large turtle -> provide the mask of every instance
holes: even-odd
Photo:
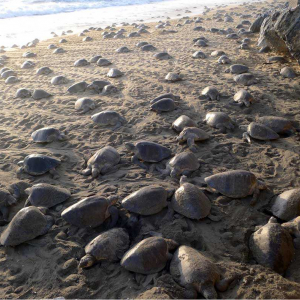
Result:
[[[257,83],[258,81],[254,76],[253,74],[249,73],[245,73],[237,75],[234,77],[234,81],[238,84],[248,86],[252,85]]]
[[[253,96],[247,91],[243,89],[240,89],[234,96],[234,101],[238,103],[240,106],[245,105],[246,107],[250,107],[250,105],[254,100]]]
[[[10,194],[10,192],[4,189],[0,189],[0,211],[2,215],[4,221],[8,221],[9,213],[8,207],[9,209],[9,207],[17,202],[17,200],[14,196]]]
[[[210,112],[206,114],[204,121],[204,122],[213,127],[218,129],[222,132],[226,132],[227,129],[231,130],[234,129],[234,125],[232,120],[231,119],[226,113],[220,112]]]
[[[247,130],[247,132],[243,133],[243,139],[249,141],[247,142],[251,143],[251,138],[253,138],[259,140],[265,140],[263,141],[270,140],[275,140],[279,138],[279,136],[277,133],[267,126],[264,125],[256,122],[252,122],[248,125]]]
[[[118,113],[114,111],[110,110],[106,110],[98,113],[91,116],[91,119],[97,124],[101,126],[113,126],[112,130],[115,130],[122,126],[126,121],[124,117],[123,117]]]
[[[257,120],[257,122],[262,124],[270,128],[275,132],[279,134],[282,134],[287,132],[288,131],[293,129],[293,126],[291,121],[285,118],[276,116],[262,116],[264,117],[259,117]]]
[[[205,181],[209,187],[214,189],[220,193],[228,197],[233,198],[243,198],[248,196],[253,195],[253,198],[251,202],[252,205],[256,203],[260,191],[267,188],[265,184],[256,178],[254,174],[248,171],[242,170],[234,170],[232,171],[228,171],[209,176],[205,178]]]
[[[180,246],[176,251],[173,256],[170,267],[170,272],[174,279],[182,286],[190,290],[195,291],[203,296],[207,299],[217,299],[217,293],[215,289],[216,288],[221,291],[225,291],[232,280],[228,279],[220,280],[220,272],[215,264],[209,259],[200,252],[193,248],[186,246]]]
[[[181,153],[176,155],[167,163],[166,168],[167,169],[160,169],[158,166],[157,169],[158,171],[165,175],[169,175],[174,178],[176,178],[180,176],[180,175],[184,175],[189,176],[192,172],[197,170],[200,166],[200,164],[197,158],[193,153],[189,152],[183,152]]]
[[[84,92],[86,89],[88,85],[85,81],[81,81],[83,82],[78,82],[69,87],[67,91],[71,94],[79,93],[80,92]]]
[[[187,142],[189,149],[194,152],[197,152],[199,149],[195,142],[204,141],[208,139],[210,137],[208,133],[201,129],[196,127],[185,127],[181,132],[177,138],[176,140],[181,144]]]
[[[294,251],[293,241],[291,236],[288,230],[283,227],[278,223],[274,217],[271,217],[268,223],[259,229],[250,237],[249,246],[254,258],[258,263],[271,269],[281,274],[285,272],[290,264],[294,256]]]
[[[50,208],[56,205],[65,201],[71,197],[71,195],[70,191],[64,188],[58,187],[45,183],[38,183],[40,184],[36,184],[31,187],[26,189],[25,192],[28,196],[28,198],[26,201],[25,206],[29,206],[32,205],[38,207],[45,207]]]
[[[59,85],[68,83],[69,81],[65,76],[60,75],[53,77],[51,80],[51,84],[54,85]]]
[[[19,89],[18,89],[16,93],[15,98],[20,98],[22,99],[31,97],[31,95],[32,95],[30,90],[23,88]]]
[[[76,61],[75,60],[74,67],[81,67],[86,66],[90,64],[87,60],[83,58],[84,59],[80,59]]]
[[[36,100],[38,100],[51,97],[53,95],[47,92],[42,89],[35,89],[32,94],[32,98]]]
[[[10,76],[5,80],[5,84],[12,84],[16,83],[20,81],[20,79],[19,79],[15,76]]]
[[[172,154],[171,150],[168,148],[156,143],[148,141],[141,141],[134,144],[132,143],[125,143],[125,147],[129,152],[134,154],[131,159],[132,162],[138,165],[143,169],[147,169],[146,165],[139,161],[141,161],[154,163],[159,162],[171,156]]]
[[[117,78],[122,76],[123,74],[124,73],[119,70],[120,69],[112,68],[108,71],[107,76],[107,77],[112,78]]]
[[[142,188],[130,194],[130,195],[123,199],[121,203],[123,207],[129,211],[137,214],[146,216],[155,214],[159,212],[167,206],[167,200],[174,191],[169,191],[162,187],[155,185],[151,185]]]
[[[288,230],[289,233],[294,237],[295,237],[294,242],[296,241],[300,242],[300,216],[297,217],[293,219],[288,222],[281,224],[282,226],[283,227]]]
[[[126,53],[130,52],[129,48],[125,46],[118,48],[115,50],[115,52],[120,53]]]
[[[233,64],[235,65],[231,65],[230,68],[225,71],[225,72],[233,74],[238,74],[247,73],[249,69],[247,66],[239,64]]]
[[[95,101],[92,99],[85,97],[83,98],[79,98],[81,99],[76,100],[75,105],[75,110],[80,111],[83,113],[85,113],[91,110],[95,109],[96,105]]]
[[[54,175],[55,174],[56,176],[55,168],[60,165],[61,161],[57,159],[45,155],[39,154],[32,154],[25,157],[24,161],[22,161],[18,162],[18,165],[22,167],[18,170],[20,171],[24,171],[29,174],[32,175],[36,176],[38,175],[42,175],[48,172]]]
[[[46,66],[47,67],[42,67],[37,70],[36,73],[38,75],[48,75],[53,72],[50,68]]]
[[[203,94],[201,95],[207,98],[205,99],[212,100],[220,100],[220,94],[217,89],[213,86],[209,86],[203,89],[201,94]]]
[[[82,257],[79,263],[79,268],[86,268],[90,267],[96,263],[102,261],[115,262],[121,260],[124,254],[128,250],[130,242],[129,236],[126,230],[122,228],[113,228],[99,235],[86,245],[85,250],[86,255]]]
[[[46,216],[36,207],[31,206],[21,209],[13,218],[7,227],[2,233],[0,239],[0,243],[5,246],[16,246],[20,244],[33,239],[38,236],[43,235],[49,231],[53,224],[53,218],[50,216]]]
[[[158,272],[165,268],[166,264],[171,259],[172,255],[168,252],[176,249],[179,245],[174,241],[169,239],[165,239],[161,237],[150,237],[143,240],[134,246],[126,252],[121,261],[121,266],[125,268],[129,271],[142,274],[153,274]]]
[[[169,98],[164,98],[155,102],[150,106],[150,110],[154,111],[158,113],[164,112],[168,112],[172,111],[177,108],[176,104],[173,99]]]
[[[170,59],[173,57],[166,52],[160,52],[155,54],[152,56],[156,59],[161,60],[165,60]]]
[[[291,189],[284,192],[277,196],[271,208],[271,210],[273,214],[274,215],[280,219],[285,221],[289,221],[296,217],[300,216],[300,188],[295,188],[297,189]]]
[[[104,174],[106,173],[116,165],[120,162],[120,155],[116,149],[110,146],[106,146],[99,150],[88,160],[86,169],[82,171],[82,174],[86,176],[90,175],[94,178],[98,177],[100,174]]]
[[[96,195],[96,196],[87,197],[65,209],[61,215],[63,219],[74,226],[82,228],[89,227],[93,228],[101,225],[107,219],[111,216],[110,228],[114,227],[118,219],[118,212],[117,208],[112,206],[118,202],[118,197],[116,196],[105,197]]]
[[[107,66],[112,64],[113,63],[108,60],[104,58],[101,58],[97,61],[97,65],[101,67],[103,66]]]
[[[65,134],[61,133],[59,130],[52,127],[45,127],[34,131],[31,135],[31,136],[34,142],[39,143],[49,143],[55,141],[62,141],[66,140],[66,138]]]
[[[175,131],[180,132],[186,127],[197,127],[196,121],[195,123],[190,117],[189,117],[185,115],[182,115],[176,119],[172,124],[172,127]]]
[[[163,94],[155,98],[150,101],[150,104],[153,104],[159,101],[159,100],[166,99],[171,99],[176,102],[177,101],[181,100],[180,99],[180,96],[177,96],[172,93],[165,93],[167,94]]]

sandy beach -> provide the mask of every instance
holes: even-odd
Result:
[[[257,14],[281,4],[275,1],[238,5],[214,9],[200,16],[202,23],[195,23],[196,17],[168,20],[171,25],[161,29],[155,28],[159,23],[147,23],[149,33],[144,33],[139,37],[126,37],[137,30],[133,25],[123,26],[125,39],[103,39],[102,31],[91,30],[83,36],[67,35],[39,42],[35,47],[8,51],[1,54],[7,56],[4,66],[16,72],[19,82],[7,85],[4,78],[0,79],[1,96],[0,101],[1,116],[0,131],[0,187],[6,189],[13,183],[24,181],[31,186],[38,183],[47,183],[69,189],[72,195],[70,199],[49,209],[48,213],[54,218],[54,224],[48,233],[15,247],[0,247],[0,298],[116,298],[185,298],[184,289],[173,280],[167,267],[153,275],[143,275],[130,272],[116,263],[103,262],[86,269],[78,269],[78,262],[84,254],[85,245],[106,229],[105,225],[86,229],[70,225],[60,216],[64,209],[91,195],[118,196],[119,217],[117,227],[128,228],[131,247],[155,232],[180,244],[190,246],[205,253],[220,269],[222,277],[235,276],[227,291],[217,293],[219,298],[300,299],[300,249],[295,249],[294,259],[283,276],[257,263],[249,250],[249,238],[257,226],[265,225],[271,217],[270,206],[278,194],[300,185],[299,168],[300,139],[297,131],[285,135],[274,141],[254,141],[250,144],[243,140],[243,127],[262,116],[280,116],[290,120],[299,129],[299,77],[292,79],[281,77],[280,70],[285,66],[292,67],[299,75],[300,68],[296,61],[286,56],[287,63],[266,64],[267,58],[278,54],[272,52],[259,54],[257,45],[258,33],[229,40],[224,34],[210,32],[211,28],[240,30],[235,27],[245,20],[254,21]],[[173,189],[179,188],[179,180],[161,174],[153,166],[147,171],[131,162],[131,156],[124,143],[145,140],[155,142],[167,147],[175,154],[189,150],[186,143],[180,145],[176,140],[177,134],[172,128],[172,123],[181,115],[187,115],[211,136],[207,141],[197,143],[199,149],[195,154],[201,165],[188,179],[203,191],[212,204],[211,213],[216,219],[192,220],[176,213],[168,217],[168,209],[164,208],[160,213],[149,216],[141,216],[133,227],[128,226],[129,212],[122,208],[120,201],[134,191],[153,184]],[[204,181],[205,177],[222,172],[241,169],[252,172],[268,186],[260,193],[257,204],[250,206],[251,196],[241,199],[230,199],[208,190]],[[112,146],[121,154],[121,160],[116,169],[95,179],[81,174],[89,158],[105,146]],[[61,165],[55,169],[59,176],[46,175],[36,176],[18,172],[18,162],[34,153],[47,155],[61,160]],[[88,90],[74,94],[67,93],[67,89],[75,83],[84,81],[90,84],[96,80],[107,80],[118,89],[105,95]],[[206,113],[212,111],[226,112],[235,123],[235,128],[224,133],[203,123]],[[36,129],[52,126],[66,134],[68,140],[42,144],[35,143],[30,136]],[[150,110],[150,101],[165,92],[180,96],[175,110],[159,114]],[[114,110],[127,120],[120,128],[102,127],[92,121],[91,116],[104,110]],[[233,79],[233,74],[224,72],[233,64],[245,64],[258,81],[250,86],[239,86]],[[31,97],[22,99],[15,97],[17,90],[22,88],[31,90],[42,89],[53,95],[46,99],[35,100]],[[241,87],[250,92],[254,99],[250,107],[233,105],[233,96]],[[75,61],[84,58],[88,60],[99,54],[113,63],[109,66],[101,67],[94,63],[81,67],[74,67]],[[84,113],[75,110],[75,101],[84,97],[93,99],[97,107]],[[209,100],[200,95],[206,86],[215,86],[220,94],[220,100]],[[218,64],[218,57],[210,56],[214,50],[223,50],[232,64]],[[25,205],[24,197],[9,208],[9,221]],[[170,83],[164,79],[169,72],[180,73],[182,81]],[[135,45],[144,40],[155,47],[155,51],[143,51]],[[51,78],[59,75],[66,76],[67,84],[51,85]],[[207,47],[195,47],[193,40],[202,36],[207,39]],[[108,78],[107,73],[112,68],[118,69],[124,74],[118,78]],[[172,59],[158,60],[152,56],[159,52],[168,52]],[[37,75],[36,70],[47,65],[53,72],[47,75]],[[244,37],[252,40],[247,50],[238,49]],[[66,51],[58,55],[47,47],[52,43]],[[196,51],[204,51],[206,58],[196,59],[191,56]],[[22,69],[21,65],[28,60],[35,63],[34,68]],[[129,53],[116,53],[117,48],[128,46]],[[21,57],[27,51],[35,53],[35,57],[27,58]],[[224,22],[225,12],[233,18],[233,22]],[[162,169],[168,160],[166,159],[158,164]],[[192,30],[201,25],[206,31]],[[5,221],[0,228],[1,232],[6,228]],[[88,35],[93,41],[83,42]],[[64,37],[67,43],[58,43]]]

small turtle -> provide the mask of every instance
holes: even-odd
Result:
[[[150,104],[153,104],[157,102],[162,99],[169,98],[167,99],[172,99],[174,101],[178,101],[180,100],[180,96],[177,96],[171,93],[165,93],[167,94],[163,94],[150,101]]]
[[[211,100],[220,100],[220,94],[217,89],[213,86],[209,86],[205,88],[204,88],[201,93],[201,94],[203,94],[201,95],[206,97],[206,99]]]
[[[108,110],[97,113],[91,116],[91,118],[93,121],[95,123],[101,126],[114,126],[112,130],[115,130],[122,126],[126,121],[124,117],[123,117],[118,113],[114,111]]]
[[[221,112],[210,112],[208,113],[207,113],[205,118],[204,121],[205,122],[209,125],[219,130],[224,133],[227,129],[231,130],[234,129],[234,124],[230,117],[225,113]]]
[[[181,132],[177,138],[176,140],[181,144],[187,142],[189,149],[193,152],[197,152],[199,149],[195,142],[204,141],[208,139],[210,137],[208,133],[203,130],[196,127],[185,127]]]
[[[49,67],[42,67],[38,69],[36,73],[38,75],[48,75],[53,72]]]
[[[197,127],[197,124],[192,119],[185,115],[183,115],[179,117],[172,123],[172,127],[175,131],[180,132],[186,127]]]
[[[204,53],[201,51],[197,51],[193,53],[192,57],[195,58],[205,59],[206,57],[205,53]]]
[[[244,132],[243,135],[243,139],[249,141],[247,142],[251,143],[251,138],[253,138],[259,140],[265,140],[263,141],[270,140],[275,140],[279,138],[279,136],[277,133],[267,126],[266,125],[254,122],[252,122],[248,125],[247,130],[247,132]]]
[[[211,55],[213,57],[217,57],[225,55],[225,52],[221,50],[216,50],[212,52]]]
[[[142,188],[130,194],[130,195],[123,199],[121,203],[124,208],[131,212],[141,215],[146,216],[155,214],[160,212],[164,208],[168,205],[167,200],[168,197],[171,192],[169,192],[164,188],[159,186],[151,185]]]
[[[86,169],[82,171],[82,174],[86,176],[90,175],[94,178],[98,177],[100,174],[104,174],[106,173],[116,165],[120,162],[120,155],[116,149],[110,146],[106,146],[99,150],[88,160]]]
[[[282,117],[272,116],[266,116],[262,117],[257,118],[257,122],[262,124],[270,128],[277,133],[280,134],[286,133],[288,131],[293,129],[293,126],[291,121],[287,119]]]
[[[107,74],[107,77],[112,78],[117,78],[122,76],[123,74],[120,70],[113,68],[109,70]]]
[[[234,101],[241,105],[241,106],[244,105],[247,107],[250,107],[250,105],[254,100],[253,96],[247,91],[243,89],[240,89],[234,96]]]
[[[207,47],[208,45],[204,40],[200,39],[194,43],[194,46],[201,47]]]
[[[167,164],[165,169],[164,170],[157,167],[157,170],[163,174],[164,175],[169,175],[174,178],[178,178],[180,175],[184,175],[188,176],[194,171],[198,170],[200,166],[200,164],[197,158],[194,153],[188,152],[183,152],[179,154],[178,154],[171,159]]]
[[[2,233],[0,239],[1,244],[5,246],[16,246],[23,243],[33,239],[39,236],[47,233],[52,226],[54,222],[52,216],[46,216],[36,207],[27,207],[20,210],[13,218],[9,224],[6,228]]]
[[[180,182],[180,188],[177,189],[174,194],[171,201],[172,207],[176,212],[188,218],[193,219],[199,220],[207,217],[210,213],[211,208],[211,204],[209,200],[203,192],[196,186],[190,183],[185,182],[185,175],[184,178]]]
[[[21,69],[27,69],[34,68],[35,67],[35,63],[31,61],[26,61],[21,65]]]
[[[107,85],[106,85],[103,89],[101,93],[103,95],[107,95],[118,92],[118,88],[115,86],[111,84]]]
[[[131,159],[132,162],[138,165],[143,169],[147,169],[147,167],[141,162],[139,161],[141,160],[145,162],[156,163],[161,161],[171,156],[172,153],[170,149],[159,144],[153,142],[147,141],[141,141],[134,144],[130,143],[125,143],[125,147],[129,152],[134,154]]]
[[[255,260],[260,264],[273,270],[278,273],[282,274],[286,271],[290,264],[294,256],[294,252],[295,252],[292,238],[288,230],[283,227],[278,223],[274,217],[271,217],[268,223],[259,229],[250,236],[249,246]]]
[[[11,84],[16,83],[20,81],[20,79],[19,79],[15,76],[10,76],[5,80],[5,84]]]
[[[118,202],[118,197],[114,196],[106,197],[96,195],[96,196],[87,197],[76,203],[72,205],[63,211],[61,215],[64,220],[72,225],[82,228],[89,227],[93,228],[101,225],[107,218],[111,217],[110,225],[109,226],[110,228],[114,227],[118,219],[118,209],[114,205]]]
[[[228,171],[220,173],[207,177],[204,179],[208,186],[214,189],[223,195],[232,198],[244,198],[253,194],[253,198],[251,202],[252,206],[256,201],[260,191],[267,188],[265,184],[256,178],[254,174],[248,171],[242,170],[234,170],[232,171]]]
[[[59,43],[67,43],[67,40],[65,39],[61,39],[60,38]]]
[[[285,67],[281,69],[280,73],[283,77],[288,78],[295,78],[297,75],[294,70],[294,69],[289,67]]]
[[[153,55],[154,58],[159,60],[163,60],[172,59],[172,56],[170,55],[166,52],[159,52],[161,53],[157,53]]]
[[[20,199],[22,200],[26,198],[27,198],[27,194],[26,194],[25,190],[31,186],[30,184],[24,181],[19,181],[15,182],[8,187],[8,190],[12,196],[18,200]]]
[[[83,82],[78,82],[69,87],[67,91],[71,94],[79,93],[80,92],[84,92],[86,89],[88,85],[85,81],[81,81]]]
[[[65,76],[59,75],[54,77],[51,80],[51,84],[54,85],[58,85],[65,84],[69,82],[67,78]]]
[[[121,266],[129,271],[142,274],[153,274],[158,272],[165,268],[167,262],[171,259],[172,255],[168,252],[174,250],[179,246],[175,241],[167,239],[160,237],[150,237],[143,240],[134,246],[125,253],[121,261]]]
[[[101,58],[97,61],[97,65],[101,67],[103,66],[107,66],[112,64],[113,63],[108,60],[104,58]]]
[[[176,281],[182,286],[190,290],[195,291],[203,296],[207,299],[217,299],[218,297],[217,293],[215,289],[216,288],[221,291],[225,291],[228,287],[232,280],[233,279],[224,279],[220,280],[220,272],[216,265],[209,259],[200,252],[193,248],[186,246],[180,246],[176,251],[173,256],[170,267],[170,272],[174,279]]]
[[[45,183],[38,183],[40,184],[36,184],[31,187],[26,189],[25,192],[28,196],[28,198],[26,201],[25,206],[30,206],[30,205],[38,207],[45,207],[50,208],[56,205],[65,201],[71,197],[71,195],[70,191],[64,188],[58,187]]]
[[[247,66],[239,64],[233,64],[235,65],[231,65],[230,68],[225,71],[226,73],[237,74],[248,73],[249,69]]]
[[[16,93],[16,97],[15,95],[16,98],[22,98],[20,99],[27,98],[31,97],[31,95],[32,95],[30,90],[23,88],[20,89],[18,89]]]
[[[248,86],[252,85],[257,83],[258,81],[254,76],[253,74],[249,73],[245,73],[237,75],[234,77],[234,81],[238,84]]]
[[[36,100],[38,100],[51,97],[52,95],[45,91],[41,89],[35,89],[32,94],[32,98]]]
[[[53,53],[54,54],[61,54],[66,52],[67,51],[62,48],[58,48],[54,50]]]
[[[140,42],[136,44],[136,47],[140,48],[150,43],[144,41],[142,42]]]
[[[289,221],[296,217],[300,216],[300,188],[295,188],[297,189],[291,189],[284,192],[277,196],[271,208],[271,210],[273,214],[274,215],[280,219],[285,221]]]
[[[124,46],[122,47],[121,47],[115,50],[117,51],[114,52],[121,53],[127,53],[131,51],[127,48],[129,47]]]
[[[8,221],[9,213],[9,209],[8,211],[9,206],[13,205],[13,204],[17,203],[17,199],[6,190],[4,189],[0,189],[0,211],[3,217],[4,222],[5,221]]]
[[[231,60],[225,55],[221,55],[223,56],[219,57],[218,62],[220,64],[227,64],[231,63]]]
[[[5,67],[4,68],[3,67],[0,71],[1,76],[3,72],[4,74],[5,71],[9,71],[10,70],[11,71],[9,68]]]
[[[20,171],[24,171],[29,174],[37,176],[38,175],[42,175],[48,172],[52,173],[50,174],[55,174],[55,168],[60,165],[61,161],[57,159],[45,155],[39,154],[32,154],[25,157],[24,161],[17,162],[19,163],[17,164],[21,166]]]
[[[93,41],[93,38],[88,36],[84,38],[83,39],[82,41],[84,42],[88,42]]]
[[[26,52],[24,53],[23,53],[22,57],[26,58],[30,58],[38,56],[34,53],[30,52]]]
[[[97,56],[93,56],[90,60],[89,62],[92,63],[97,63],[97,61],[101,58],[103,57],[100,55],[95,55]]]
[[[49,143],[55,141],[62,141],[66,140],[66,136],[57,129],[56,129],[52,127],[45,127],[34,131],[31,135],[31,136],[34,142],[39,143]]]
[[[86,59],[80,59],[76,61],[75,60],[74,67],[81,67],[86,66],[90,64]]]
[[[7,70],[3,72],[2,71],[1,76],[2,78],[6,79],[11,76],[17,76],[16,72],[15,72],[11,70]]]
[[[129,236],[126,230],[122,228],[113,228],[99,235],[86,245],[85,250],[86,255],[82,257],[79,263],[79,268],[88,268],[94,265],[95,263],[103,261],[114,262],[121,260],[124,254],[128,250],[130,243]]]
[[[180,74],[171,72],[167,74],[165,78],[166,81],[169,82],[175,82],[180,81],[182,80],[182,76]]]
[[[87,111],[95,109],[96,105],[95,101],[92,99],[84,97],[85,98],[81,98],[77,100],[76,99],[75,106],[75,110],[80,111],[84,113],[89,112]]]
[[[142,52],[143,51],[153,51],[157,50],[157,48],[150,44],[148,44],[141,47]]]
[[[50,46],[49,44],[47,48],[51,50],[51,49],[55,49],[58,47],[56,45],[52,44],[50,44]]]
[[[234,33],[230,33],[232,34],[227,34],[226,37],[228,39],[239,39],[239,38],[238,34]]]
[[[172,111],[177,108],[176,104],[173,99],[167,98],[163,98],[152,104],[151,103],[150,110],[154,111],[158,113],[164,112],[168,112]]]
[[[135,37],[140,37],[141,35],[137,32],[132,32],[128,34],[129,39],[130,38]]]

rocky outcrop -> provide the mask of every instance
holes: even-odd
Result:
[[[251,32],[256,33],[260,32],[260,29],[263,22],[266,17],[268,17],[268,14],[262,14],[264,15],[259,15],[251,25],[249,29]]]
[[[270,17],[265,18],[261,26],[260,32],[260,36],[258,42],[258,46],[263,47],[268,46],[272,48],[276,51],[286,53],[290,53],[298,62],[300,65],[300,4],[296,8],[292,9],[285,9],[281,11],[276,11],[272,13]]]

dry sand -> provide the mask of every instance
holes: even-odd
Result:
[[[178,145],[175,139],[177,135],[171,128],[171,123],[183,113],[200,122],[208,111],[225,111],[240,125],[247,125],[258,116],[273,115],[286,117],[299,124],[299,79],[284,79],[279,74],[282,64],[267,65],[263,63],[275,53],[259,54],[256,45],[258,34],[249,37],[253,42],[250,50],[239,50],[237,41],[226,39],[224,35],[193,31],[195,23],[181,27],[174,26],[178,21],[173,19],[172,24],[178,33],[161,35],[150,23],[150,33],[137,38],[102,40],[101,32],[93,31],[86,34],[94,38],[92,42],[82,42],[82,36],[67,36],[67,43],[61,45],[67,52],[56,56],[46,47],[51,43],[58,44],[59,38],[41,42],[34,48],[13,51],[5,53],[9,58],[6,66],[16,71],[21,82],[9,85],[0,80],[1,95],[0,152],[0,187],[6,187],[20,179],[32,184],[43,182],[62,186],[71,190],[73,198],[49,211],[55,217],[55,224],[47,234],[16,247],[0,247],[0,298],[133,298],[154,287],[162,287],[153,294],[151,290],[141,297],[183,297],[182,289],[173,282],[167,269],[151,277],[128,272],[117,263],[113,264],[103,263],[86,270],[78,269],[78,262],[84,253],[84,246],[102,231],[103,227],[88,230],[78,229],[67,224],[60,216],[62,210],[86,196],[98,193],[106,195],[118,195],[121,199],[141,187],[154,184],[177,188],[178,181],[162,177],[157,171],[147,172],[130,162],[130,157],[123,143],[144,139],[157,142],[170,148],[176,154],[186,149],[186,145]],[[200,149],[196,155],[203,161],[199,170],[193,173],[192,178],[200,187],[206,176],[227,170],[242,169],[249,170],[266,183],[269,189],[261,193],[258,203],[252,208],[249,204],[251,197],[232,201],[224,205],[219,194],[207,193],[212,203],[212,213],[220,218],[220,222],[213,222],[207,219],[195,221],[176,215],[168,222],[161,221],[167,210],[153,216],[140,218],[140,227],[130,231],[133,244],[148,236],[147,231],[159,231],[163,236],[204,251],[220,266],[224,276],[238,272],[238,277],[230,286],[227,292],[219,293],[220,298],[300,298],[300,249],[296,250],[295,257],[284,277],[257,264],[251,256],[248,246],[248,238],[257,225],[264,225],[271,216],[266,213],[274,195],[292,187],[299,187],[300,182],[299,157],[300,147],[298,134],[293,134],[272,142],[261,142],[245,143],[242,139],[242,130],[237,127],[232,132],[222,134],[201,123],[201,128],[212,134],[211,140],[198,145]],[[124,77],[109,80],[119,89],[117,93],[105,96],[86,92],[73,95],[66,93],[67,88],[75,82],[105,79],[109,67],[99,67],[94,64],[79,68],[73,67],[74,62],[82,57],[88,59],[98,54],[112,61],[112,66],[124,72]],[[254,95],[256,102],[249,108],[240,108],[229,104],[240,87],[233,80],[233,75],[224,73],[228,65],[219,65],[216,58],[209,55],[214,50],[224,50],[233,63],[246,64],[259,80],[258,84],[245,88]],[[99,149],[107,145],[114,146],[122,155],[123,163],[118,170],[94,180],[79,173],[85,166],[85,161]],[[17,162],[32,153],[39,153],[57,157],[64,160],[58,170],[60,178],[55,181],[49,174],[37,177],[23,174],[17,176]],[[114,131],[95,126],[89,116],[106,109],[114,109],[124,116],[129,123]],[[31,138],[32,131],[49,125],[68,132],[68,141],[43,145],[34,144]],[[169,113],[157,114],[149,110],[149,101],[160,94],[170,92],[181,97],[178,109]],[[42,88],[55,96],[40,100],[13,98],[18,88]],[[141,41],[148,41],[160,51],[166,50],[174,59],[164,61],[154,60],[152,52],[143,52],[134,45]],[[98,103],[93,111],[80,115],[74,109],[75,100],[88,95]],[[208,40],[209,47],[201,49],[208,55],[206,59],[193,59],[192,55],[196,50],[191,40],[204,35]],[[268,2],[227,8],[228,13],[252,14],[269,5]],[[202,89],[210,85],[216,86],[222,95],[220,102],[199,99]],[[223,28],[234,27],[243,20],[233,14],[234,23],[217,22],[212,19],[199,24],[207,29],[212,27]],[[37,53],[37,57],[28,59],[36,63],[36,68],[26,70],[19,68],[26,59],[21,56],[27,50]],[[184,80],[177,83],[165,83],[164,78],[169,71],[182,73]],[[51,77],[62,74],[70,80],[68,84],[54,86],[50,84]],[[37,68],[48,66],[55,72],[46,76],[35,75]],[[23,200],[10,209],[10,220],[24,204]],[[128,214],[120,208],[121,217],[117,225],[123,226]],[[114,52],[120,46],[127,46],[132,52],[121,54]],[[290,59],[286,64],[299,71],[298,65]],[[207,14],[204,19],[211,17],[216,13],[217,9]],[[127,34],[136,29],[126,26]]]

